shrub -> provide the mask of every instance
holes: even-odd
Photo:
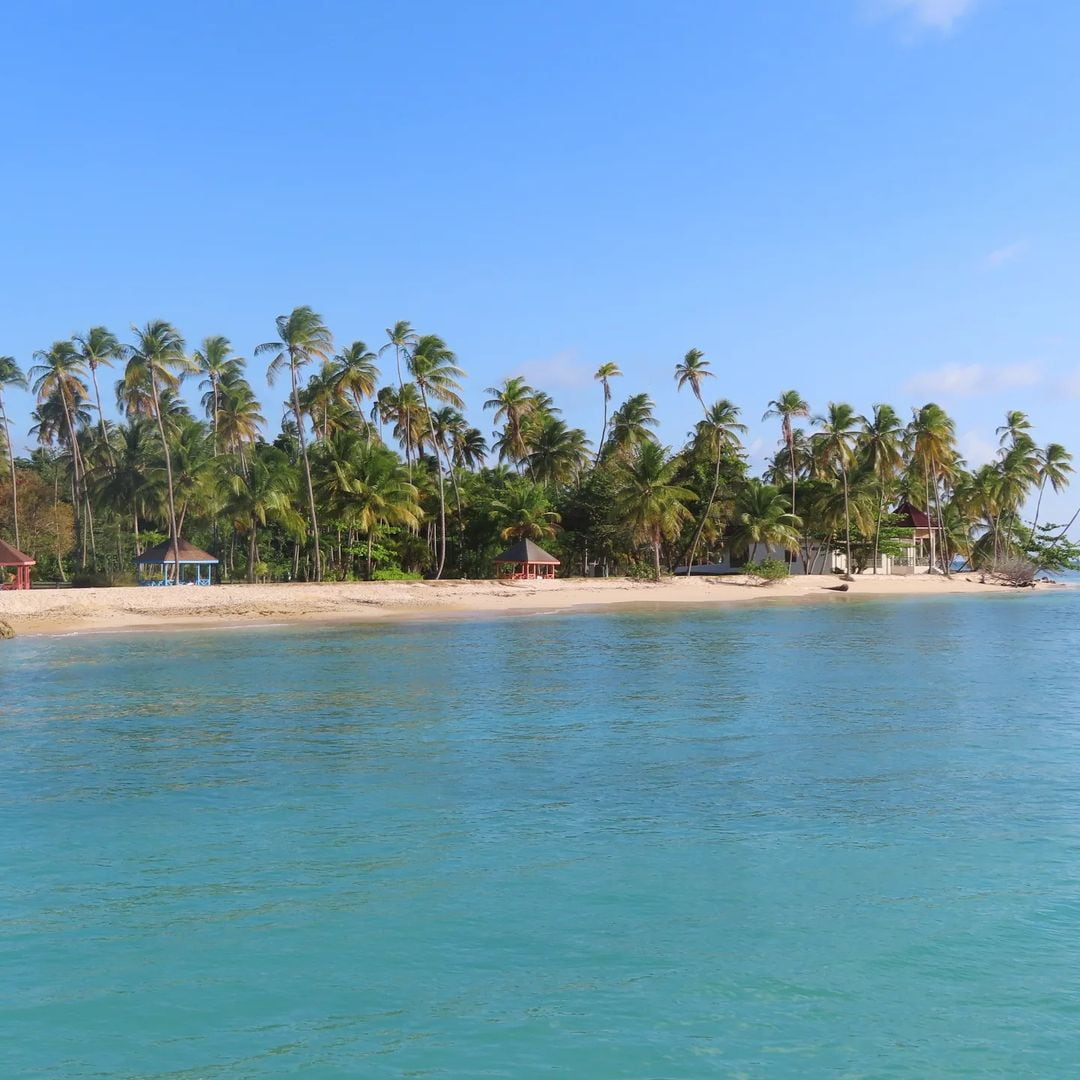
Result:
[[[769,584],[787,578],[790,573],[788,564],[782,560],[768,558],[748,564],[745,569],[746,575],[761,584]]]
[[[373,572],[372,580],[377,581],[405,581],[422,580],[422,574],[418,572],[413,572],[405,571],[395,567],[389,567],[385,568],[377,569]]]
[[[1000,559],[994,563],[990,570],[990,575],[996,582],[1013,587],[1030,587],[1035,585],[1036,565],[1027,559],[1019,556],[1010,556]]]
[[[655,571],[653,566],[646,562],[636,562],[630,564],[627,568],[625,577],[633,581],[642,581],[655,582]]]

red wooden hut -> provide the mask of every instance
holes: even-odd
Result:
[[[31,589],[31,568],[36,564],[35,560],[2,540],[0,540],[0,567],[14,567],[15,578],[13,582],[0,585],[0,588],[14,590]]]
[[[526,539],[517,542],[494,560],[500,577],[508,577],[515,580],[529,580],[543,578],[554,578],[559,560],[530,540]]]

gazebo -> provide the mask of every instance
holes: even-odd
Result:
[[[169,540],[146,550],[134,560],[140,572],[144,567],[161,567],[161,577],[144,578],[140,575],[139,584],[152,586],[181,584],[212,585],[213,566],[219,563],[218,559],[180,538],[175,548]],[[185,566],[195,566],[195,578],[187,582],[183,580]],[[206,567],[205,578],[202,572]]]
[[[8,590],[29,590],[31,586],[31,567],[37,564],[35,560],[4,541],[0,539],[0,567],[13,567],[15,572],[15,579],[12,583],[0,585],[0,588]]]
[[[493,560],[499,569],[499,576],[519,580],[554,578],[559,560],[529,539],[523,539],[513,545]]]

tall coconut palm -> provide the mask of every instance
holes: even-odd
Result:
[[[853,565],[851,551],[851,521],[848,471],[852,460],[858,425],[864,423],[863,418],[857,415],[852,407],[845,403],[829,403],[826,414],[813,419],[813,423],[821,429],[815,436],[819,443],[823,459],[839,469],[843,487],[845,515],[845,543],[846,559],[845,564],[846,576],[851,576]]]
[[[683,361],[675,366],[675,381],[679,390],[688,385],[704,411],[706,407],[701,392],[701,384],[704,378],[714,376],[709,369],[710,363],[700,349],[692,348],[685,355]]]
[[[6,409],[4,390],[6,386],[25,390],[27,383],[26,379],[12,356],[0,356],[0,424],[2,422],[10,472],[12,495],[13,532],[16,549],[20,546],[18,503],[14,450],[9,418]]]
[[[494,423],[504,422],[504,430],[498,442],[500,449],[499,460],[510,460],[520,466],[528,461],[528,448],[524,435],[524,427],[528,417],[536,407],[536,393],[521,376],[507,377],[500,386],[486,388],[486,392],[492,396],[482,404],[485,410],[494,410]]]
[[[149,386],[154,418],[157,424],[166,470],[167,498],[171,547],[174,553],[175,582],[179,583],[180,577],[178,520],[176,511],[172,456],[165,422],[163,395],[166,390],[175,390],[186,373],[190,370],[185,352],[185,341],[174,325],[162,320],[154,320],[141,327],[133,326],[135,341],[127,350],[129,369],[135,366]]]
[[[608,416],[608,409],[612,396],[610,380],[616,377],[621,377],[622,373],[617,364],[613,362],[606,362],[599,367],[594,375],[595,380],[601,382],[603,391],[603,421],[601,435],[597,445],[596,462],[599,462],[607,438]]]
[[[769,402],[769,406],[762,417],[763,421],[778,416],[781,420],[782,445],[787,449],[790,461],[791,507],[793,513],[796,503],[796,481],[797,477],[796,460],[795,432],[793,421],[797,418],[809,417],[809,405],[796,390],[789,390],[781,393],[777,399]]]
[[[612,414],[607,452],[618,458],[627,458],[637,449],[646,442],[654,442],[657,438],[651,429],[659,426],[654,414],[654,405],[648,394],[642,393],[630,397]]]
[[[333,336],[321,317],[310,306],[296,307],[289,315],[280,315],[276,321],[278,340],[264,343],[256,347],[255,355],[273,354],[267,373],[268,379],[271,383],[278,372],[287,367],[290,375],[292,410],[296,422],[307,488],[312,555],[315,581],[321,580],[322,570],[318,524],[307,442],[299,397],[299,370],[315,359],[328,363],[333,349]]]
[[[1004,424],[996,429],[996,433],[999,437],[999,444],[1002,448],[1008,445],[1016,445],[1019,439],[1026,437],[1030,438],[1031,424],[1027,414],[1019,410],[1011,410],[1006,412]]]
[[[68,445],[71,452],[76,505],[81,511],[76,515],[81,565],[86,566],[87,547],[86,542],[92,529],[83,463],[76,433],[75,416],[76,404],[85,401],[88,391],[85,381],[85,368],[83,360],[71,340],[54,342],[48,350],[35,351],[34,358],[40,362],[32,368],[29,374],[34,381],[33,388],[40,404],[54,397],[61,404]]]
[[[436,458],[440,513],[439,536],[439,559],[435,576],[439,580],[443,572],[446,554],[446,532],[445,491],[441,450],[428,401],[429,397],[460,409],[464,403],[458,392],[461,388],[458,379],[464,376],[463,370],[456,365],[456,356],[438,335],[427,334],[419,338],[407,358],[408,368],[419,390],[428,419],[431,441]],[[452,481],[456,483],[451,470]]]
[[[543,484],[521,478],[508,486],[501,497],[492,501],[491,507],[500,527],[499,537],[505,541],[515,541],[525,539],[540,541],[555,537],[562,516],[552,509],[548,493]]]
[[[388,349],[393,348],[395,353],[395,359],[398,378],[398,390],[401,391],[404,385],[403,378],[402,360],[415,345],[418,339],[418,335],[407,320],[399,320],[391,327],[386,329],[387,341],[379,350],[379,356]]]
[[[907,432],[910,448],[909,466],[922,481],[926,511],[932,520],[929,531],[931,568],[937,565],[939,532],[941,527],[941,506],[940,483],[956,459],[954,422],[940,406],[934,403],[928,403],[915,411]],[[947,557],[943,560],[944,573],[949,576],[949,561]]]
[[[661,576],[660,552],[663,541],[674,537],[691,514],[686,504],[696,499],[695,493],[674,483],[678,459],[670,458],[667,449],[651,439],[639,442],[633,456],[619,466],[619,486],[615,501],[616,514],[628,524],[636,540],[649,543],[652,547],[654,566],[654,580],[658,582]]]
[[[111,468],[116,463],[107,433],[102,407],[97,371],[100,366],[110,367],[113,361],[123,358],[123,348],[116,336],[103,326],[94,326],[85,335],[76,335],[73,340],[77,350],[86,368],[90,373],[93,386],[102,442],[107,451]]]
[[[192,355],[192,363],[195,370],[205,377],[200,385],[206,392],[203,403],[208,416],[211,420],[213,433],[213,455],[217,456],[220,449],[219,440],[221,388],[223,382],[241,371],[243,366],[242,359],[233,355],[232,344],[226,336],[218,335],[205,337],[200,346]]]
[[[247,580],[254,583],[256,577],[255,570],[258,559],[258,528],[266,526],[268,520],[276,521],[297,539],[302,539],[306,530],[304,519],[292,506],[296,485],[296,474],[288,457],[284,452],[272,446],[263,446],[253,455],[249,467],[243,472],[229,472],[226,478],[230,494],[227,508],[238,532],[246,532],[248,537]]]
[[[1055,493],[1060,493],[1069,483],[1069,475],[1073,473],[1072,456],[1063,445],[1056,443],[1049,443],[1046,447],[1037,451],[1037,465],[1038,497],[1032,525],[1033,535],[1037,528],[1045,486],[1049,482]],[[0,373],[0,383],[2,383],[2,373]]]
[[[580,474],[590,459],[586,434],[582,429],[569,427],[565,421],[546,412],[538,426],[534,427],[531,434],[528,460],[531,474],[537,481],[550,484],[556,492]]]
[[[721,467],[725,454],[736,452],[740,445],[740,436],[748,430],[739,420],[740,409],[727,399],[720,399],[706,410],[704,419],[695,426],[694,442],[714,460],[714,478],[708,499],[697,524],[686,557],[688,572],[693,563],[700,540],[719,491]]]
[[[874,553],[873,574],[877,573],[880,554],[880,538],[884,506],[890,486],[898,476],[903,466],[905,438],[904,428],[897,413],[889,404],[874,405],[873,416],[865,421],[863,430],[858,439],[858,449],[868,469],[874,477],[878,487],[877,515],[874,530]]]
[[[333,358],[333,369],[335,383],[339,391],[350,396],[358,412],[362,411],[364,398],[374,397],[380,373],[376,363],[377,357],[375,353],[370,351],[363,341],[355,341]]]

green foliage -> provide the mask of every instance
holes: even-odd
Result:
[[[788,564],[781,560],[766,558],[746,565],[745,572],[747,576],[757,580],[762,584],[767,584],[782,580],[790,576],[790,570]]]
[[[376,581],[398,581],[421,580],[423,576],[421,573],[405,571],[395,567],[387,567],[374,571],[372,579]]]

